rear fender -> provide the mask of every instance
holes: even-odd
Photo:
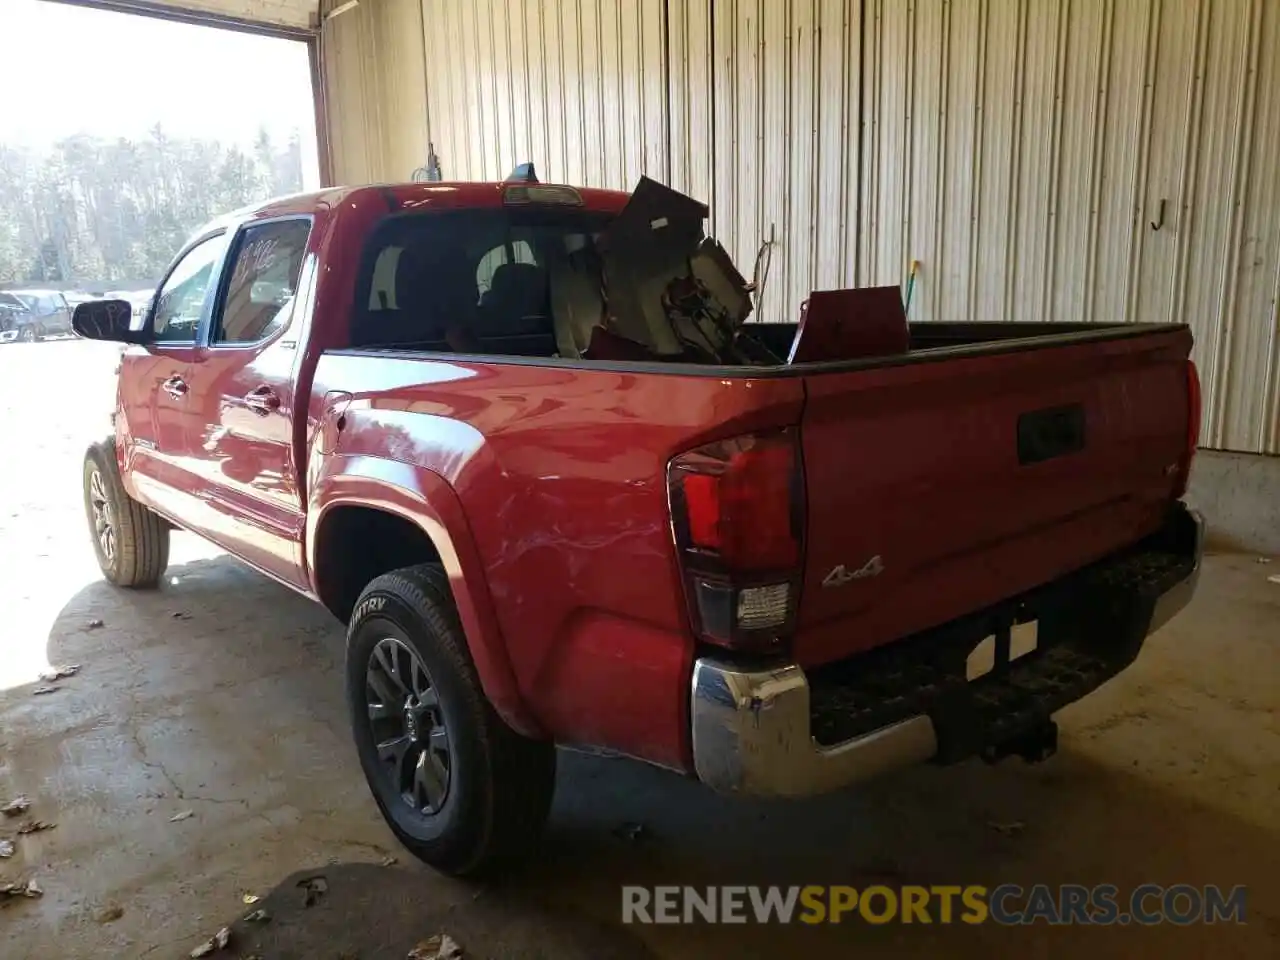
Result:
[[[405,519],[421,528],[434,544],[448,577],[459,618],[486,697],[507,724],[525,736],[545,737],[520,695],[495,616],[485,574],[458,497],[450,485],[436,473],[398,461],[360,455],[330,455],[324,458],[324,472],[312,486],[306,533],[307,564],[314,590],[318,588],[316,581],[316,536],[329,510],[345,505],[378,509]]]

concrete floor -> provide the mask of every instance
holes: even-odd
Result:
[[[57,829],[20,838],[17,857],[0,861],[0,880],[34,875],[46,894],[0,909],[0,956],[19,958],[178,957],[242,912],[241,890],[265,894],[275,916],[264,957],[403,957],[410,944],[440,930],[454,934],[474,957],[771,957],[799,949],[811,957],[1053,955],[1280,956],[1280,722],[1280,584],[1267,582],[1280,568],[1237,553],[1212,555],[1193,607],[1153,638],[1134,668],[1061,716],[1061,753],[1047,764],[914,769],[847,794],[793,803],[731,802],[665,772],[617,760],[563,754],[554,814],[539,856],[500,886],[474,887],[440,878],[398,849],[367,793],[350,743],[340,685],[341,631],[326,613],[184,534],[176,538],[171,580],[157,593],[116,592],[97,577],[80,510],[79,459],[85,442],[103,430],[111,355],[99,345],[67,342],[0,348],[0,658],[0,798],[23,792]],[[837,883],[1138,883],[1248,884],[1248,925],[1101,929],[993,926],[620,927],[620,884]],[[325,873],[331,891],[314,909],[302,910],[296,883],[302,869]],[[52,695],[32,696],[39,670],[70,661],[83,669]],[[626,822],[644,822],[647,836],[631,842],[614,834]],[[1014,837],[990,824],[1025,823]]]

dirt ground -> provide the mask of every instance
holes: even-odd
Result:
[[[186,535],[177,536],[169,582],[156,593],[116,592],[97,577],[82,515],[79,480],[83,445],[105,432],[113,349],[71,341],[0,347],[0,797],[28,794],[34,816],[58,825],[17,839],[15,857],[0,860],[0,881],[34,876],[45,895],[0,908],[0,954],[7,960],[95,957],[178,958],[245,911],[243,890],[263,896],[275,919],[256,930],[240,921],[227,956],[403,958],[412,944],[435,932],[451,933],[472,957],[931,956],[1279,956],[1280,952],[1280,585],[1267,581],[1280,567],[1240,554],[1211,555],[1193,607],[1154,637],[1133,669],[1061,715],[1061,752],[1046,764],[917,768],[841,795],[789,803],[731,802],[669,773],[614,759],[563,753],[553,818],[538,857],[502,883],[482,887],[444,880],[400,851],[369,799],[350,743],[339,681],[343,634],[326,613]],[[843,924],[837,927],[621,926],[620,884],[982,883],[1247,884],[1247,925],[1107,928]],[[69,661],[82,669],[48,695],[34,695],[40,671]],[[298,880],[324,874],[328,893],[305,909]],[[646,825],[635,840],[618,833],[628,822]]]

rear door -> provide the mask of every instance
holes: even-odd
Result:
[[[219,232],[195,243],[176,261],[160,288],[148,324],[154,339],[144,347],[131,347],[122,357],[120,375],[121,406],[127,431],[123,438],[123,453],[130,463],[125,475],[132,480],[135,495],[166,514],[183,516],[192,485],[189,431],[192,408],[190,366],[195,358],[201,324],[211,306],[215,279],[226,248],[226,236]]]
[[[802,663],[824,663],[976,611],[1092,562],[1156,529],[1170,500],[1187,433],[1187,358],[1192,340],[1184,327],[1161,332],[1056,346],[1033,346],[993,353],[807,376],[802,433],[808,512],[805,576],[796,652]]]
[[[310,283],[316,259],[306,253],[312,220],[298,217],[247,224],[235,238],[211,316],[207,347],[201,350],[193,367],[193,417],[192,458],[197,494],[204,507],[197,515],[198,531],[272,575],[300,587],[306,586],[301,553],[303,514],[293,436],[298,335],[291,329],[301,280]]]

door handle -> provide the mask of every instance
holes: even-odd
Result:
[[[189,388],[185,381],[179,376],[173,376],[162,382],[162,388],[169,396],[175,399],[181,399],[188,393]]]
[[[245,405],[259,415],[264,416],[279,409],[281,402],[279,396],[269,386],[260,386],[246,395],[244,399]]]

